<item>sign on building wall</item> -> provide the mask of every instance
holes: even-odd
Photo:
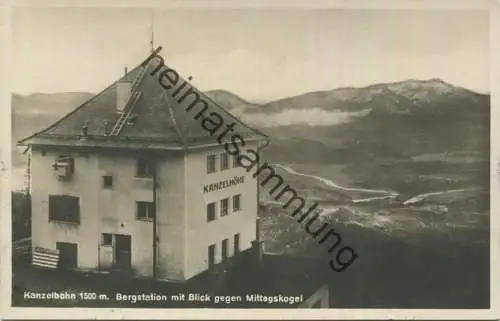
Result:
[[[206,193],[217,191],[244,183],[244,176],[240,176],[238,177],[234,177],[234,178],[221,181],[214,183],[208,184],[203,186],[203,192]]]

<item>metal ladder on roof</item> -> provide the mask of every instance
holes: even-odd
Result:
[[[142,69],[135,78],[132,83],[131,90],[132,92],[136,91],[137,88],[141,82],[145,75],[147,71],[147,67],[149,65],[142,67]]]
[[[124,109],[124,111],[119,118],[116,123],[109,135],[110,136],[117,136],[121,131],[124,126],[132,113],[136,104],[136,103],[143,93],[139,92],[135,92]]]
[[[144,76],[146,72],[146,67],[143,67],[143,71],[142,69],[133,81],[131,86],[131,90],[132,92],[136,91],[137,88],[141,82],[144,77]]]

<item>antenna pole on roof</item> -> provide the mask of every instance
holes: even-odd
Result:
[[[154,9],[152,9],[151,16],[151,38],[150,42],[151,48],[151,52],[154,52]]]

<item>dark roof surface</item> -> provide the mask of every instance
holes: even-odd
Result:
[[[246,300],[246,295],[253,295],[275,296],[280,294],[284,296],[298,296],[302,295],[305,300],[327,283],[331,273],[325,269],[328,261],[320,260],[312,260],[281,256],[265,255],[261,264],[257,265],[252,249],[239,254],[237,260],[225,268],[219,264],[213,271],[206,271],[184,282],[175,282],[155,281],[148,279],[130,279],[118,274],[103,275],[99,274],[84,274],[80,272],[66,272],[58,270],[44,270],[39,268],[16,266],[14,270],[13,290],[13,306],[29,306],[30,302],[23,300],[23,292],[27,290],[43,292],[54,292],[67,291],[73,292],[83,291],[107,294],[111,299],[105,302],[89,301],[49,301],[36,303],[48,306],[95,306],[118,307],[154,307],[158,308],[187,307],[206,307],[229,308],[247,307],[262,308],[278,308],[297,307],[301,302],[292,304],[283,302],[268,303],[264,302],[250,302]],[[114,299],[115,293],[130,294],[152,293],[169,296],[183,293],[187,296],[185,301],[175,301],[141,302],[133,303]],[[213,298],[217,295],[230,296],[241,296],[244,300],[230,304],[216,304],[213,300],[209,302],[189,301],[187,297],[189,293],[202,295],[207,294]]]
[[[154,58],[144,67],[138,66],[98,94],[44,130],[22,140],[18,143],[25,145],[71,145],[78,141],[81,146],[120,147],[138,148],[133,144],[144,143],[147,149],[149,144],[154,144],[156,148],[181,148],[205,144],[216,144],[216,137],[212,136],[200,125],[203,118],[193,119],[197,112],[201,109],[200,104],[196,105],[191,111],[187,111],[187,107],[194,101],[190,95],[180,102],[171,94],[176,89],[166,90],[158,83],[157,74],[152,77],[151,72],[157,67],[158,61]],[[132,97],[136,93],[140,93],[139,99],[126,108],[124,114],[129,108],[133,108],[131,114],[135,116],[132,123],[126,123],[117,136],[108,135],[119,119],[120,115],[116,110],[117,83],[124,80],[133,81]],[[224,126],[231,123],[237,123],[232,134],[238,134],[247,139],[262,139],[267,137],[257,130],[250,128],[200,91],[188,83],[179,96],[190,87],[207,103],[208,108],[204,115],[209,115],[213,111],[222,117]],[[87,139],[81,141],[82,129],[83,125],[87,125]],[[186,81],[180,78],[177,84],[179,86]],[[217,134],[223,130],[222,126]]]

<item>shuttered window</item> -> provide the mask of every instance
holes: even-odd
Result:
[[[222,199],[220,203],[221,209],[220,215],[221,217],[225,216],[229,214],[229,198],[224,198],[226,199]]]
[[[139,177],[149,178],[153,176],[155,166],[153,161],[148,159],[139,159],[137,162],[137,171],[136,176]]]
[[[223,259],[227,259],[229,255],[228,252],[228,239],[224,239],[222,242],[222,257]]]
[[[216,246],[217,245],[213,244],[208,247],[208,264],[209,268],[213,267],[215,264]]]
[[[234,252],[235,254],[240,252],[240,235],[239,233],[234,235]]]
[[[216,219],[216,203],[212,202],[214,203],[209,203],[207,206],[207,222],[210,222]]]
[[[241,194],[240,194],[233,196],[233,212],[237,212],[241,210]]]
[[[138,220],[151,220],[154,218],[155,214],[155,204],[151,202],[136,201],[136,216]]]
[[[210,173],[216,172],[216,155],[212,154],[207,156],[207,171],[208,175]]]
[[[226,170],[229,168],[229,157],[228,153],[221,153],[220,156],[220,169],[221,171]]]

